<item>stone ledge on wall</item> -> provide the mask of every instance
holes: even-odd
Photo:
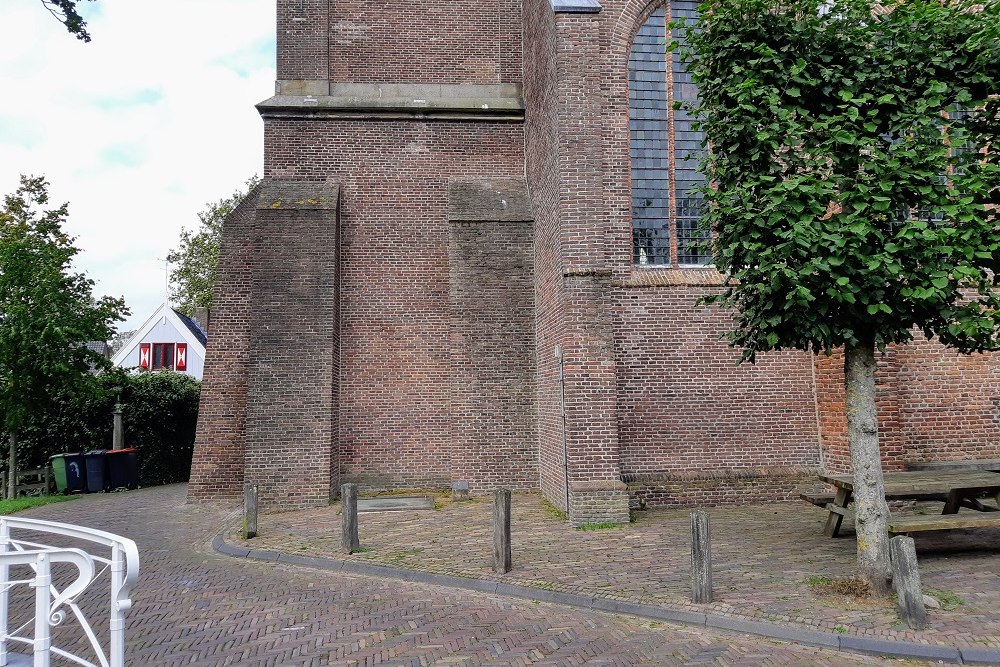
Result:
[[[638,268],[634,270],[626,277],[614,281],[612,286],[618,288],[640,288],[674,286],[724,286],[724,278],[715,267],[703,267],[691,268],[685,267],[683,268]]]
[[[584,13],[589,14],[602,12],[602,7],[597,0],[550,0],[553,12],[556,13]]]
[[[524,104],[520,84],[446,84],[424,83],[415,84],[345,83],[305,80],[279,80],[276,84],[276,95],[255,106],[264,118],[305,118],[328,117],[361,118],[411,118],[448,120],[459,119],[480,119],[519,122],[524,120]]]
[[[502,178],[500,179],[453,179],[449,181],[449,203],[448,218],[450,222],[529,222],[533,220],[531,202],[524,179],[515,178]]]

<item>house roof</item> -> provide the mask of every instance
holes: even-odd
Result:
[[[173,311],[181,321],[198,340],[203,346],[207,346],[207,334],[199,325],[196,321],[180,312],[175,309],[172,309]]]
[[[106,341],[89,341],[85,344],[88,349],[97,353],[105,357],[110,357],[110,347]]]
[[[175,328],[192,348],[199,350],[199,355],[204,357],[207,340],[205,333],[194,321],[178,312],[163,302],[146,321],[118,351],[112,358],[112,363],[119,367],[129,355],[150,332],[161,318],[165,318],[171,321]]]

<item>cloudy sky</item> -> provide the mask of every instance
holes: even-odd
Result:
[[[274,81],[274,0],[100,0],[80,3],[94,41],[84,44],[47,13],[39,0],[0,0],[0,195],[16,190],[19,173],[43,175],[49,180],[52,200],[71,204],[67,228],[81,250],[76,266],[96,281],[95,293],[124,297],[133,314],[120,328],[137,328],[165,298],[164,257],[177,243],[181,227],[197,227],[197,214],[207,204],[233,192],[251,175],[262,171],[262,123],[253,105],[271,95]]]

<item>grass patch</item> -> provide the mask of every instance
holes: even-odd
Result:
[[[928,588],[923,590],[925,594],[937,599],[943,610],[952,610],[960,606],[966,605],[964,599],[952,592],[938,589]]]
[[[372,552],[375,550],[373,548],[365,547],[359,547],[358,549],[354,550],[353,554],[354,553],[367,553]]]
[[[561,520],[565,520],[567,517],[566,513],[555,506],[546,498],[542,497],[541,501],[543,507],[547,513]]]
[[[806,582],[816,593],[841,595],[859,598],[871,597],[872,591],[869,583],[857,577],[851,577],[840,579],[836,579],[820,575],[807,577]]]
[[[586,531],[593,531],[609,529],[620,528],[622,525],[612,522],[599,522],[595,523],[584,523],[577,527],[577,530]]]
[[[48,496],[39,496],[18,498],[9,500],[0,500],[0,515],[8,515],[16,513],[29,508],[48,504],[68,501],[77,499],[81,497],[80,495],[52,495]]]
[[[557,591],[559,587],[556,582],[545,580],[530,580],[525,582],[529,587],[550,591]]]

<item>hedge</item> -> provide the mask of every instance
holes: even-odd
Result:
[[[147,486],[186,481],[190,474],[201,382],[185,375],[168,371],[131,374],[116,370],[95,377],[89,391],[80,395],[63,397],[56,412],[38,415],[29,428],[21,435],[18,454],[21,469],[45,466],[50,456],[61,453],[111,448],[113,433],[113,409],[119,394],[122,402],[125,446],[138,449],[140,486]]]

